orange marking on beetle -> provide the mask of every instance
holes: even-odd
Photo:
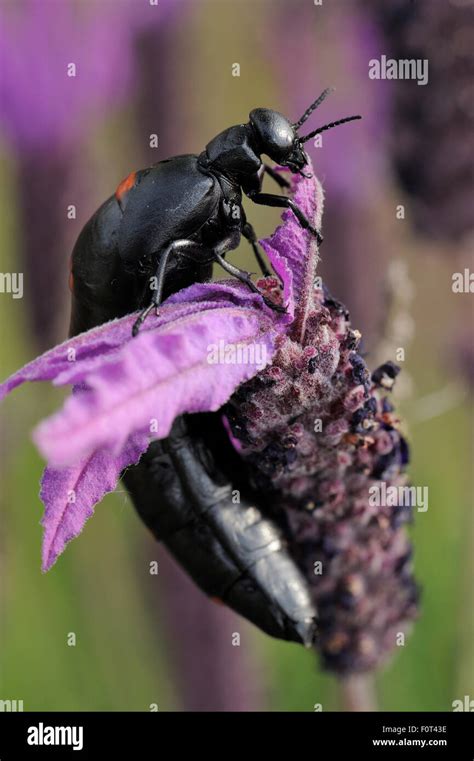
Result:
[[[218,604],[216,605],[224,606],[225,604],[222,600],[222,599],[216,596],[211,596],[210,599],[213,603]]]
[[[115,196],[119,202],[122,200],[124,195],[130,190],[132,189],[135,184],[136,178],[136,171],[133,171],[120,183],[115,192]]]

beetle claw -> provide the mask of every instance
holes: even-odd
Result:
[[[261,294],[264,302],[267,306],[275,311],[282,313],[286,313],[286,308],[282,305],[277,304],[267,297]]]
[[[153,304],[151,304],[143,310],[133,325],[132,330],[132,337],[136,337],[140,329],[153,307]]]

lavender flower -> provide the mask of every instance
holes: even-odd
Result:
[[[391,142],[393,161],[402,185],[411,197],[414,222],[420,231],[434,239],[460,241],[472,234],[472,208],[474,204],[471,161],[473,150],[473,114],[471,88],[472,70],[472,46],[469,33],[474,17],[472,4],[454,1],[433,3],[428,0],[390,0],[384,3],[373,3],[374,14],[385,34],[389,55],[396,59],[416,59],[427,60],[429,64],[429,80],[427,85],[419,87],[416,83],[399,80],[391,83],[394,94],[393,119]]]
[[[416,613],[416,589],[410,572],[410,548],[403,526],[411,511],[407,508],[371,507],[368,489],[382,485],[404,485],[408,450],[385,392],[391,388],[399,368],[389,362],[371,375],[357,350],[360,334],[351,328],[347,312],[315,278],[318,257],[315,239],[301,229],[290,210],[283,212],[283,225],[263,244],[283,288],[274,277],[259,282],[268,297],[282,300],[288,311],[283,315],[268,308],[259,296],[232,282],[193,285],[168,299],[159,317],[151,318],[138,338],[130,339],[135,314],[107,324],[69,340],[21,369],[0,388],[0,398],[25,380],[52,380],[55,385],[72,384],[76,390],[60,411],[38,426],[34,439],[51,464],[43,479],[42,496],[46,506],[43,567],[48,569],[69,539],[78,534],[100,496],[112,487],[125,466],[137,462],[150,440],[150,419],[158,419],[158,438],[166,437],[175,418],[184,412],[217,411],[224,405],[234,444],[248,464],[249,474],[265,508],[286,531],[290,549],[311,586],[320,612],[320,649],[325,665],[340,673],[375,668],[395,644],[395,636]],[[265,345],[268,363],[263,370],[255,364],[208,364],[208,348],[222,339],[231,346],[258,342]],[[322,210],[322,191],[315,179],[292,178],[295,202],[319,227]],[[66,498],[72,489],[76,499],[71,505]],[[323,573],[314,573],[319,562]]]
[[[209,362],[209,346],[223,340],[229,348],[256,343],[264,347],[268,362],[275,351],[277,335],[289,318],[276,313],[264,304],[259,296],[234,282],[217,284],[197,284],[169,298],[159,317],[148,319],[144,329],[135,339],[131,338],[133,315],[106,324],[71,339],[49,351],[17,372],[0,387],[0,398],[24,381],[50,380],[56,385],[74,385],[74,391],[60,411],[39,425],[34,436],[40,450],[50,464],[44,474],[41,493],[46,509],[44,519],[43,569],[48,569],[69,540],[80,532],[93,507],[106,493],[114,488],[123,469],[137,462],[151,440],[154,421],[158,421],[158,438],[166,437],[175,418],[185,412],[213,411],[219,409],[239,384],[256,373],[260,365],[260,357],[249,351],[247,364],[216,365]]]
[[[239,388],[226,408],[233,436],[249,466],[250,475],[269,512],[285,527],[291,551],[310,582],[319,613],[320,649],[325,667],[343,673],[373,669],[395,647],[397,635],[416,612],[417,590],[410,571],[411,548],[402,526],[412,515],[409,507],[370,506],[371,487],[406,485],[407,447],[390,402],[375,386],[363,359],[356,350],[361,335],[351,329],[346,310],[323,289],[317,288],[302,340],[289,337],[281,344],[269,368]],[[372,376],[385,387],[391,384],[398,368],[388,364]]]
[[[409,506],[371,506],[369,495],[386,487],[405,487],[408,448],[386,392],[392,389],[399,368],[389,361],[371,374],[357,350],[361,335],[351,328],[348,312],[317,279],[312,289],[316,257],[308,256],[306,276],[298,284],[306,283],[295,305],[294,320],[279,343],[271,365],[239,388],[225,408],[235,444],[248,463],[251,480],[267,509],[286,530],[290,548],[310,584],[320,614],[318,646],[324,666],[341,674],[369,670],[379,665],[396,644],[396,637],[416,614],[418,591],[410,569],[411,548],[403,527],[412,515]],[[288,262],[286,228],[282,227],[263,245],[272,260],[277,250]]]

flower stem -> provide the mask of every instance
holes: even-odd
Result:
[[[373,712],[378,710],[377,705],[374,682],[372,676],[362,675],[355,675],[340,680],[340,698],[341,710],[353,712]]]

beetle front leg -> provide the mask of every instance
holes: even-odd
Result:
[[[251,279],[251,273],[245,271],[238,268],[225,260],[222,256],[215,252],[215,261],[221,265],[225,271],[235,277],[249,287],[251,291],[260,295],[266,305],[276,311],[285,313],[287,309],[273,302],[261,293],[259,289]]]
[[[252,192],[247,195],[252,201],[260,205],[266,205],[272,207],[287,208],[291,209],[297,218],[301,226],[305,229],[309,230],[316,238],[319,246],[322,242],[323,238],[319,230],[312,226],[308,219],[291,198],[284,196],[279,196],[274,194],[264,193],[256,193]]]
[[[154,308],[158,309],[162,299],[164,285],[166,274],[166,267],[171,256],[180,253],[189,253],[194,252],[202,254],[203,248],[199,243],[185,239],[172,242],[161,254],[155,276],[156,280],[156,286],[153,290],[153,295],[150,304],[144,309],[135,322],[132,328],[132,337],[136,336],[147,317]]]
[[[279,187],[288,189],[291,187],[291,183],[272,167],[264,163],[264,168],[265,172],[270,177],[279,185]]]
[[[258,240],[255,231],[253,227],[250,223],[245,220],[242,229],[242,235],[248,240],[251,245],[256,259],[262,273],[264,277],[268,277],[272,274],[268,268],[258,247]]]

